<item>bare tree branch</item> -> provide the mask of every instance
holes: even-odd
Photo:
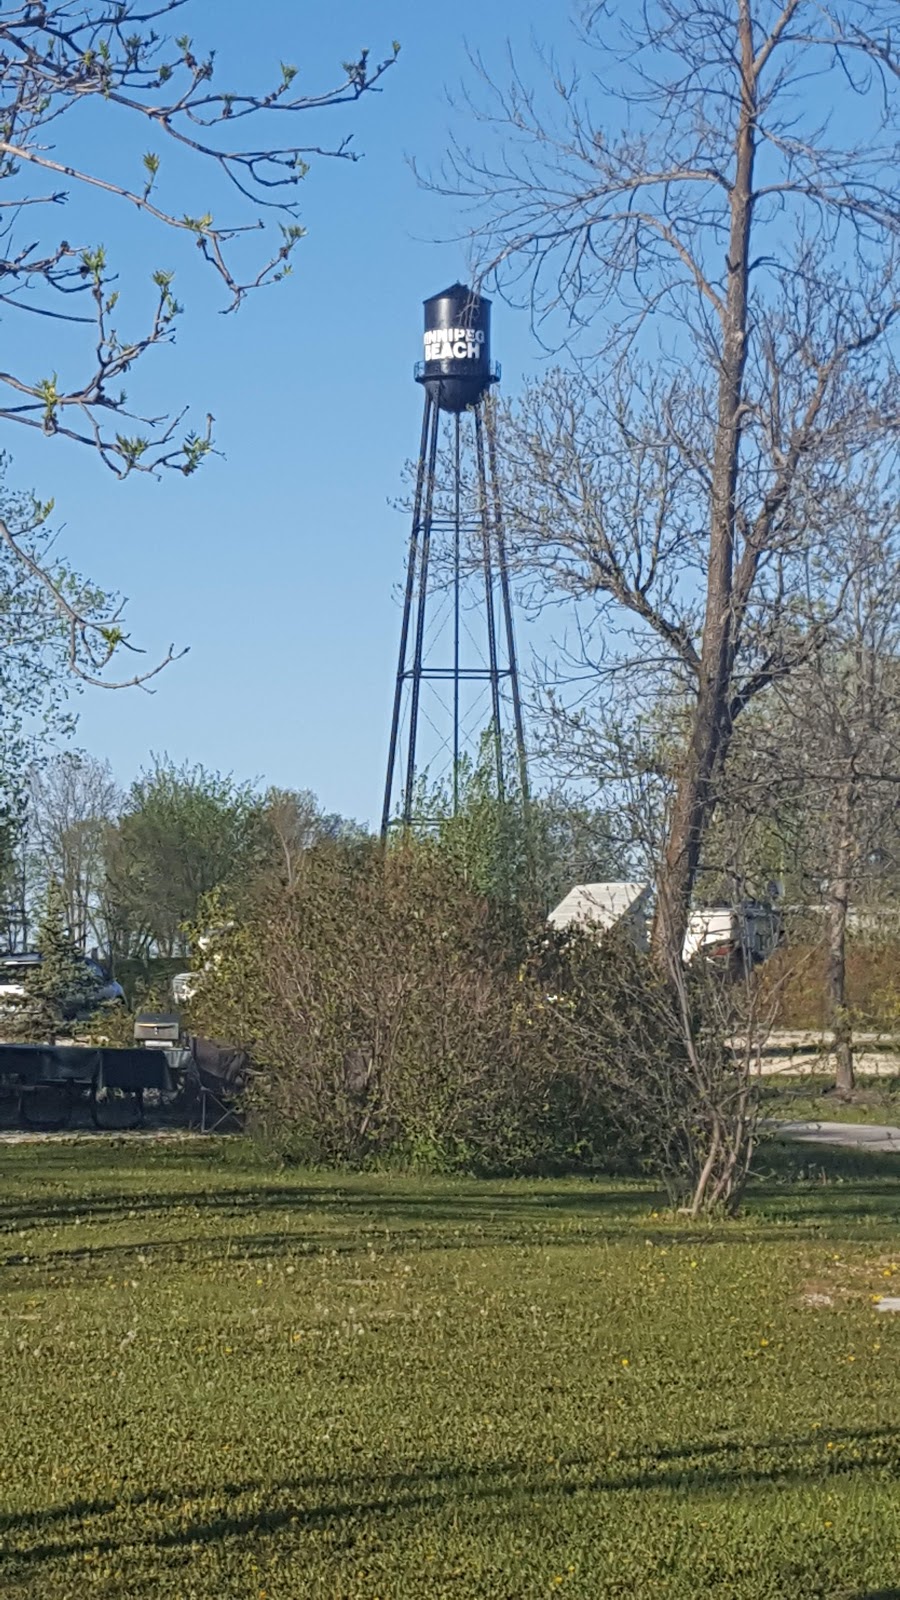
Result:
[[[157,28],[185,7],[189,0],[141,6],[140,0],[92,0],[76,9],[66,0],[0,6],[0,179],[8,182],[10,197],[0,200],[7,222],[0,234],[0,301],[12,308],[95,328],[95,364],[81,383],[65,388],[55,374],[38,381],[19,372],[0,373],[0,382],[31,402],[0,407],[0,417],[92,446],[118,475],[171,468],[192,473],[212,447],[211,432],[191,431],[174,445],[181,418],[134,418],[117,383],[150,348],[170,341],[181,309],[172,292],[172,272],[152,273],[159,297],[149,322],[138,336],[121,336],[113,319],[121,294],[103,246],[15,239],[26,216],[65,205],[73,188],[95,191],[153,220],[166,233],[189,238],[226,291],[225,310],[236,310],[252,291],[278,282],[290,272],[292,253],[305,232],[297,220],[297,190],[314,155],[357,160],[348,137],[331,144],[268,143],[265,131],[276,114],[320,113],[347,106],[379,88],[400,47],[375,62],[366,49],[345,64],[332,88],[299,93],[302,72],[283,62],[269,87],[256,92],[214,89],[215,54],[198,52],[187,34],[173,39]],[[233,220],[218,220],[208,208],[184,214],[160,198],[169,169],[159,148],[146,151],[134,183],[121,182],[102,159],[89,166],[75,158],[76,123],[62,156],[55,150],[61,118],[91,100],[109,117],[109,149],[116,149],[116,128],[145,124],[149,136],[210,175],[224,177],[240,208]],[[247,271],[237,252],[254,234],[265,240],[263,259]],[[234,141],[234,132],[259,124],[260,143]],[[278,232],[272,243],[259,212],[274,213]],[[138,420],[137,431],[118,431],[110,419]],[[81,414],[81,425],[65,424],[62,417],[72,410]],[[28,187],[45,178],[49,186],[43,194]],[[92,301],[88,317],[78,304]]]
[[[639,9],[611,0],[586,9],[582,40],[589,71],[568,74],[546,58],[543,89],[529,88],[515,62],[505,88],[476,59],[483,104],[465,107],[486,131],[487,153],[457,144],[433,186],[468,205],[474,275],[528,310],[545,346],[566,351],[574,372],[552,372],[509,411],[506,430],[514,547],[522,574],[546,597],[574,597],[598,663],[589,707],[590,657],[571,678],[579,731],[588,717],[643,723],[650,706],[679,707],[667,838],[660,868],[656,955],[667,973],[680,959],[691,898],[738,720],[757,697],[810,661],[841,598],[810,590],[816,554],[864,501],[870,460],[888,474],[898,430],[896,328],[900,302],[898,37],[887,0],[703,0],[649,0]],[[625,680],[630,709],[614,699]]]

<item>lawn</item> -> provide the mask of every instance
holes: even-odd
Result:
[[[859,1078],[852,1100],[844,1101],[835,1096],[833,1077],[808,1075],[799,1076],[780,1074],[762,1080],[760,1085],[763,1117],[782,1121],[820,1121],[896,1125],[900,1124],[900,1078]]]
[[[486,1182],[276,1172],[241,1144],[99,1142],[2,1148],[0,1594],[57,1600],[95,1595],[133,1600],[418,1600],[528,1597],[779,1600],[900,1595],[900,1318],[875,1310],[878,1295],[900,1290],[896,1167],[891,1158],[802,1153],[809,1176],[792,1182],[788,1154],[758,1180],[742,1221],[703,1227],[668,1219],[648,1187],[604,1181]]]

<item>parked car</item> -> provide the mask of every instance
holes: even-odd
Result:
[[[196,996],[198,983],[203,972],[217,965],[220,957],[215,947],[236,927],[232,921],[220,926],[209,927],[199,938],[197,944],[199,959],[199,970],[186,971],[175,974],[170,985],[173,1002],[178,1006],[187,1004]]]
[[[173,975],[171,982],[171,992],[174,1003],[179,1006],[187,1004],[193,997],[195,993],[197,974],[192,971],[185,971]]]
[[[39,952],[8,953],[0,957],[0,1011],[13,1008],[27,994],[27,974],[41,964],[42,957]],[[93,956],[78,957],[97,984],[97,1006],[104,1004],[125,1005],[125,992],[119,983],[111,979],[97,960]],[[78,1002],[74,1002],[70,1005],[63,1004],[63,1013],[68,1019],[78,1014]]]

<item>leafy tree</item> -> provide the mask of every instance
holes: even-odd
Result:
[[[531,895],[528,821],[521,796],[514,790],[501,797],[497,793],[492,732],[484,733],[476,759],[464,754],[454,777],[430,785],[425,777],[420,783],[414,806],[412,836],[435,841],[471,890],[497,902],[511,902]]]
[[[627,878],[630,873],[627,846],[619,836],[614,820],[607,811],[574,796],[561,785],[533,798],[530,813],[536,887],[539,902],[549,910],[577,883],[611,881]]]
[[[108,915],[112,945],[119,954],[159,954],[170,956],[186,952],[185,924],[195,922],[202,898],[222,885],[230,885],[257,865],[260,854],[260,810],[252,787],[199,766],[179,765],[162,756],[132,784],[108,843]]]
[[[0,816],[0,944],[6,949],[12,951],[27,947],[30,913],[30,881],[24,799],[12,795],[12,783],[8,780],[6,785],[7,793]]]
[[[102,197],[114,224],[116,214],[152,231],[162,255],[179,243],[206,267],[223,292],[225,310],[237,309],[251,292],[287,277],[303,228],[298,220],[297,191],[314,156],[356,159],[348,136],[328,148],[275,133],[302,114],[348,106],[375,89],[400,50],[397,44],[376,64],[366,50],[341,66],[331,87],[316,91],[286,56],[264,86],[217,85],[215,50],[197,47],[187,32],[168,34],[191,0],[26,0],[0,7],[0,171],[4,249],[0,258],[0,298],[6,331],[20,317],[28,355],[18,363],[9,350],[0,373],[0,420],[88,446],[120,478],[136,471],[193,473],[214,447],[211,415],[199,427],[185,427],[186,407],[178,402],[162,415],[140,415],[124,386],[147,351],[173,343],[182,310],[169,260],[150,261],[138,280],[120,272],[113,247],[91,235],[90,207]],[[60,625],[68,642],[67,673],[114,688],[144,682],[174,659],[172,649],[153,665],[112,682],[105,671],[130,645],[119,607],[63,572],[49,556],[45,528],[53,505],[31,502],[26,516],[10,517],[0,505],[0,542],[31,583],[43,585],[46,638],[56,641]],[[92,146],[82,143],[91,112],[104,137]],[[56,220],[66,205],[66,229]]]
[[[76,724],[72,696],[73,671],[83,678],[92,678],[100,657],[84,628],[75,628],[64,609],[70,608],[82,619],[116,613],[117,603],[81,577],[55,553],[52,535],[36,513],[32,499],[11,489],[7,480],[9,461],[0,453],[0,527],[14,532],[15,548],[0,536],[0,892],[4,942],[13,947],[26,939],[31,901],[46,889],[47,871],[34,884],[25,813],[27,778],[43,762],[48,744],[67,739]],[[99,652],[107,658],[110,649],[104,642]]]
[[[512,786],[503,797],[497,795],[495,753],[491,729],[484,733],[476,759],[464,755],[459,764],[455,785],[451,778],[432,785],[422,782],[416,802],[413,832],[421,837],[433,836],[455,865],[465,882],[476,892],[498,902],[520,901],[545,912],[576,883],[621,877],[624,855],[614,838],[610,817],[576,798],[559,785],[544,794],[532,794],[526,804],[512,777]],[[518,767],[509,761],[509,774],[514,774]]]
[[[0,785],[4,775],[21,774],[39,755],[49,739],[63,737],[72,731],[74,720],[67,682],[70,667],[87,676],[92,664],[86,640],[73,633],[69,618],[60,610],[60,599],[83,617],[117,609],[115,600],[81,577],[55,552],[53,535],[36,512],[33,497],[16,491],[8,484],[9,458],[0,452],[0,527],[10,530],[15,546],[0,536]]]

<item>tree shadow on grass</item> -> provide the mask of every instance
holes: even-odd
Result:
[[[830,1182],[839,1183],[858,1180],[888,1179],[896,1182],[900,1175],[900,1152],[870,1150],[863,1147],[849,1147],[766,1138],[758,1146],[754,1162],[754,1170],[764,1184],[779,1179],[783,1182]]]
[[[244,1263],[284,1261],[296,1265],[323,1255],[366,1259],[374,1250],[379,1257],[491,1250],[527,1246],[543,1251],[595,1248],[615,1240],[642,1252],[647,1245],[698,1252],[723,1244],[758,1244],[767,1240],[781,1245],[827,1232],[829,1240],[859,1237],[852,1224],[843,1229],[832,1212],[813,1212],[795,1229],[781,1221],[730,1223],[715,1227],[680,1223],[670,1229],[646,1219],[638,1230],[630,1217],[597,1217],[575,1226],[550,1212],[538,1219],[496,1209],[483,1219],[445,1210],[423,1221],[392,1209],[379,1212],[377,1225],[365,1229],[352,1207],[340,1223],[324,1225],[313,1208],[307,1218],[299,1214],[293,1231],[237,1231],[228,1224],[247,1220],[243,1215],[226,1212],[214,1232],[144,1235],[127,1240],[111,1239],[99,1229],[82,1231],[83,1243],[44,1249],[40,1237],[0,1256],[0,1271],[32,1276],[75,1270],[81,1283],[105,1277],[112,1271],[129,1272],[148,1265],[158,1270],[193,1265],[237,1267]]]
[[[370,1249],[377,1244],[378,1257],[488,1249],[530,1243],[543,1252],[595,1244],[609,1236],[609,1230],[555,1233],[549,1227],[536,1231],[497,1230],[445,1233],[436,1226],[362,1237],[354,1229],[295,1233],[208,1234],[181,1238],[163,1237],[35,1251],[11,1252],[0,1258],[0,1272],[43,1275],[75,1269],[80,1283],[107,1278],[110,1272],[127,1272],[148,1266],[161,1270],[182,1266],[214,1265],[236,1267],[249,1263],[280,1260],[294,1264],[324,1256],[367,1259]],[[680,1241],[695,1249],[711,1242],[707,1236],[686,1236]]]
[[[0,1518],[7,1548],[0,1560],[11,1573],[85,1554],[115,1554],[139,1546],[163,1553],[230,1540],[270,1538],[288,1529],[297,1534],[328,1528],[336,1535],[346,1523],[345,1539],[335,1538],[330,1547],[333,1553],[358,1537],[360,1523],[444,1514],[483,1503],[501,1510],[502,1502],[517,1503],[519,1515],[538,1499],[654,1491],[679,1495],[805,1484],[900,1467],[900,1430],[879,1428],[865,1431],[834,1430],[831,1440],[855,1445],[856,1456],[822,1455],[821,1434],[800,1439],[745,1442],[730,1440],[662,1447],[640,1457],[636,1470],[630,1457],[604,1462],[601,1472],[588,1455],[563,1463],[556,1475],[531,1473],[515,1460],[488,1464],[451,1463],[374,1476],[338,1474],[288,1477],[276,1481],[250,1480],[178,1489],[155,1489],[120,1500],[74,1501],[67,1505]],[[147,1508],[154,1516],[146,1531],[133,1526],[98,1538],[90,1522],[107,1517],[130,1520]],[[160,1513],[174,1519],[182,1505],[206,1499],[219,1502],[206,1516],[160,1527]],[[46,1537],[56,1525],[72,1522],[86,1524],[75,1537]],[[240,1503],[246,1496],[266,1496],[266,1509],[243,1509]],[[895,1590],[859,1596],[855,1600],[886,1600]],[[761,1466],[753,1463],[760,1455],[775,1457]]]
[[[786,1221],[801,1226],[813,1219],[840,1221],[849,1218],[869,1217],[895,1220],[900,1212],[900,1170],[891,1180],[858,1180],[844,1184],[810,1183],[791,1192],[776,1186],[758,1188],[751,1196],[748,1211],[763,1222],[775,1213]]]
[[[83,1223],[127,1220],[130,1214],[166,1214],[176,1210],[213,1211],[232,1216],[276,1210],[288,1212],[327,1210],[368,1214],[380,1224],[387,1215],[430,1223],[437,1221],[470,1224],[509,1216],[539,1224],[555,1212],[583,1212],[586,1218],[608,1212],[627,1214],[651,1209],[660,1197],[643,1184],[620,1188],[551,1186],[544,1181],[512,1193],[492,1188],[491,1180],[458,1179],[458,1185],[429,1193],[426,1186],[414,1194],[390,1186],[364,1187],[359,1180],[349,1185],[337,1176],[333,1182],[314,1185],[275,1185],[171,1191],[162,1188],[152,1193],[100,1193],[66,1197],[40,1196],[0,1203],[0,1231],[45,1224],[62,1225],[78,1217]]]
[[[726,1225],[726,1229],[682,1228],[666,1231],[654,1225],[636,1230],[626,1222],[555,1230],[552,1225],[460,1228],[396,1226],[364,1234],[350,1222],[345,1228],[298,1228],[296,1232],[229,1232],[227,1226],[209,1233],[182,1236],[162,1235],[45,1249],[29,1240],[25,1248],[0,1254],[0,1276],[6,1274],[6,1287],[64,1281],[83,1286],[117,1272],[129,1274],[148,1267],[155,1271],[195,1266],[233,1268],[265,1262],[285,1262],[295,1266],[322,1256],[365,1260],[374,1249],[379,1258],[474,1251],[480,1254],[513,1246],[547,1252],[597,1247],[616,1239],[636,1250],[647,1244],[694,1253],[724,1243],[732,1245],[770,1243],[782,1246],[826,1238],[830,1243],[858,1243],[863,1236],[871,1248],[882,1235],[869,1231],[861,1235],[860,1219],[873,1215],[884,1221],[883,1246],[893,1248],[896,1208],[889,1213],[810,1211],[802,1222],[758,1222],[750,1226]]]
[[[204,1147],[201,1164],[206,1187],[189,1187],[184,1180],[199,1165],[197,1152],[167,1152],[155,1185],[140,1165],[131,1169],[145,1186],[137,1193],[120,1184],[106,1190],[111,1174],[99,1161],[86,1174],[71,1148],[55,1151],[46,1170],[43,1154],[28,1164],[39,1190],[0,1204],[0,1235],[36,1231],[39,1237],[17,1249],[0,1250],[0,1265],[34,1267],[121,1260],[149,1252],[167,1260],[298,1255],[332,1249],[340,1254],[368,1251],[373,1243],[381,1250],[482,1248],[532,1242],[542,1247],[592,1244],[613,1234],[637,1236],[636,1223],[654,1243],[695,1248],[712,1243],[802,1239],[825,1235],[836,1240],[859,1238],[860,1229],[894,1226],[900,1209],[900,1159],[896,1155],[823,1148],[792,1149],[765,1144],[757,1157],[758,1176],[750,1186],[743,1216],[725,1224],[654,1224],[652,1212],[666,1213],[665,1198],[641,1182],[532,1180],[518,1183],[334,1175],[312,1180],[299,1172],[295,1183],[247,1171],[247,1183],[235,1183],[226,1158],[217,1163]],[[215,1239],[171,1237],[104,1242],[103,1232],[158,1217],[162,1234],[167,1226],[190,1228],[190,1217],[215,1219]],[[45,1253],[39,1232],[73,1226],[78,1220],[86,1243]],[[278,1232],[250,1233],[241,1223],[278,1212],[291,1221]],[[68,1192],[52,1192],[68,1179]]]

